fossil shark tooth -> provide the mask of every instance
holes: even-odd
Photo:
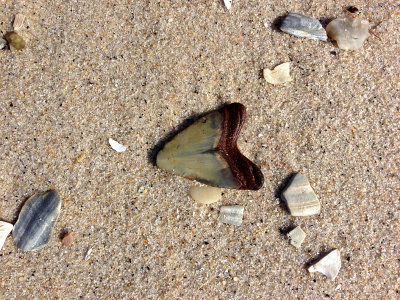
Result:
[[[176,135],[172,140],[165,144],[164,148],[157,154],[156,162],[158,167],[174,174],[198,181],[211,186],[247,190],[256,190],[262,187],[264,180],[263,174],[260,169],[240,152],[237,146],[237,140],[240,132],[245,120],[246,110],[245,106],[239,103],[233,103],[210,113],[204,116]]]
[[[50,190],[43,193],[39,193],[34,195],[28,199],[22,208],[17,221],[14,227],[13,233],[14,241],[19,249],[28,251],[42,248],[49,242],[52,229],[60,212],[61,205],[61,201],[56,191],[54,190]]]
[[[327,34],[325,30],[319,21],[313,18],[309,17],[296,13],[289,13],[283,20],[282,24],[280,26],[280,30],[298,37],[303,37],[314,40],[318,40],[327,41]]]
[[[326,255],[319,260],[308,268],[309,273],[315,272],[319,272],[325,275],[328,279],[333,280],[335,279],[338,274],[341,267],[340,253],[338,249],[333,249]]]
[[[0,221],[0,250],[1,250],[7,237],[13,229],[13,225],[9,223],[2,221]]]
[[[290,183],[287,187],[282,194],[282,198],[285,202],[292,216],[308,216],[320,213],[320,203],[307,178],[298,172],[292,179]]]

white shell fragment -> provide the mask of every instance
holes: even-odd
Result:
[[[13,229],[13,225],[9,223],[2,221],[0,221],[0,250],[1,250],[4,244],[7,237]]]
[[[233,206],[225,206],[221,207],[219,218],[219,222],[223,223],[228,224],[239,226],[242,224],[242,220],[244,211],[244,206],[235,205]]]
[[[14,17],[13,26],[14,31],[17,31],[23,28],[24,23],[25,19],[25,16],[23,14],[19,13]]]
[[[328,279],[333,280],[337,277],[337,276],[341,267],[340,253],[338,249],[335,249],[329,252],[329,253],[314,264],[308,268],[309,273],[315,272],[319,272],[325,275]]]
[[[306,233],[299,227],[301,226],[297,226],[297,227],[290,231],[287,235],[290,241],[290,244],[297,248],[300,248],[306,236]]]
[[[277,84],[281,84],[292,81],[292,78],[291,78],[289,73],[290,69],[290,64],[291,63],[287,62],[277,66],[272,70],[268,69],[264,69],[263,72],[264,79],[269,83],[276,85]]]
[[[348,17],[344,17],[333,20],[329,23],[326,28],[327,33],[330,38],[336,41],[339,48],[345,50],[354,50],[358,49],[362,47],[364,41],[368,38],[369,34],[369,22],[358,18]]]
[[[126,151],[127,148],[121,144],[111,138],[109,138],[109,143],[112,148],[116,151],[118,152],[122,152]]]
[[[221,189],[216,187],[206,186],[191,186],[189,192],[190,196],[198,203],[204,204],[208,204],[216,202],[221,199]]]
[[[299,37],[303,37],[314,40],[318,40],[327,41],[327,35],[325,30],[319,21],[313,18],[309,17],[296,13],[289,13],[284,19],[280,27],[281,30],[285,32],[293,35]]]
[[[224,0],[224,3],[227,9],[229,10],[230,9],[232,4],[232,0]]]
[[[87,261],[89,260],[92,252],[92,248],[89,248],[85,256],[84,260]]]
[[[288,186],[282,194],[282,199],[286,204],[292,216],[308,216],[320,213],[320,203],[317,197],[309,183],[308,179],[298,172],[293,178]]]

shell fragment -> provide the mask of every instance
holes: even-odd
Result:
[[[2,221],[0,221],[0,250],[1,250],[7,237],[13,229],[13,225],[9,223]]]
[[[242,206],[236,205],[234,206],[225,206],[221,207],[219,218],[219,222],[223,223],[228,224],[239,226],[242,224],[242,220],[244,211],[244,207]]]
[[[16,31],[17,31],[23,28],[24,22],[25,20],[25,16],[23,14],[19,13],[14,17],[13,25],[13,29]]]
[[[290,76],[290,64],[291,63],[287,62],[277,66],[272,70],[268,69],[264,69],[263,72],[264,79],[269,83],[274,84],[274,85],[281,84],[292,81],[292,79]]]
[[[232,4],[232,0],[224,0],[224,3],[227,9],[229,10],[230,9]]]
[[[300,248],[306,236],[306,233],[299,227],[301,226],[297,226],[297,227],[290,231],[287,235],[290,241],[290,244],[297,248]]]
[[[109,143],[112,148],[113,149],[118,152],[122,152],[126,151],[127,148],[121,144],[111,138],[109,138]]]
[[[320,213],[320,203],[317,197],[309,183],[308,179],[298,172],[293,178],[288,186],[282,194],[282,198],[285,202],[292,216],[308,216]]]
[[[308,268],[309,273],[315,272],[319,272],[325,275],[328,279],[333,280],[337,277],[338,274],[341,267],[340,253],[338,249],[335,249],[331,251],[330,252]]]
[[[361,48],[364,42],[369,36],[369,22],[358,18],[348,17],[339,18],[332,21],[327,25],[326,29],[328,36],[332,39],[336,41],[339,48],[345,50],[355,50]]]
[[[92,251],[92,248],[89,248],[85,256],[84,260],[87,261],[90,259]]]
[[[293,35],[299,37],[303,37],[314,40],[318,40],[327,41],[327,35],[325,30],[319,21],[313,18],[308,17],[297,13],[289,13],[284,19],[280,27],[281,30],[285,32]]]
[[[219,188],[208,186],[191,186],[189,192],[191,197],[198,203],[204,204],[208,204],[216,202],[221,199],[221,189]]]

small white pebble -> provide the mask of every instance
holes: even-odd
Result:
[[[143,193],[145,189],[145,188],[146,187],[143,186],[139,187],[138,191],[139,193]]]
[[[234,277],[233,279],[236,283],[237,282],[239,281],[238,277]]]
[[[109,143],[110,145],[115,151],[120,152],[126,151],[127,148],[121,144],[111,138],[109,138]]]
[[[189,188],[189,193],[191,197],[192,198],[198,203],[204,204],[208,204],[216,202],[220,200],[221,196],[221,189],[219,188],[207,186],[193,186]]]

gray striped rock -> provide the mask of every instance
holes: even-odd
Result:
[[[303,37],[314,40],[318,40],[327,41],[327,35],[325,30],[319,21],[313,18],[307,17],[303,15],[296,13],[289,13],[284,19],[280,26],[280,30],[298,37]]]
[[[60,212],[61,205],[61,201],[56,191],[54,190],[50,190],[46,192],[35,194],[28,199],[22,208],[17,222],[15,225],[13,232],[14,241],[19,249],[28,251],[42,248],[49,242],[52,229]]]
[[[282,194],[282,199],[286,204],[292,216],[308,216],[320,213],[320,203],[307,178],[298,172],[292,179],[290,183],[287,187]]]

